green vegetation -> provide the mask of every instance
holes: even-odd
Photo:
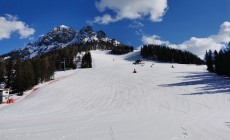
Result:
[[[214,52],[210,51],[212,50],[206,51],[205,57],[205,61],[207,66],[207,70],[210,72],[214,72],[218,74],[219,75],[225,75],[229,77],[230,77],[230,42],[226,50],[221,50],[218,52],[215,50]]]
[[[199,65],[204,64],[203,60],[202,60],[197,56],[187,51],[184,51],[167,47],[166,46],[156,45],[146,45],[141,48],[141,55],[145,58],[147,59],[160,61],[164,62],[168,62],[184,64],[197,64]]]

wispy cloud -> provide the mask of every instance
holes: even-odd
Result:
[[[17,20],[19,19],[15,16],[8,14],[4,15],[6,16],[0,16],[0,40],[5,39],[6,39],[10,38],[13,33],[17,33],[20,37],[21,39],[30,37],[32,35],[35,33],[35,29],[31,28],[25,23],[23,21]]]
[[[134,21],[133,23],[129,25],[130,28],[134,28],[138,29],[145,26],[144,25],[142,22],[138,21]]]
[[[103,24],[107,24],[125,19],[129,19],[133,20],[142,18],[148,16],[150,20],[154,22],[158,22],[162,21],[162,18],[165,14],[168,8],[167,1],[167,0],[120,0],[100,0],[96,2],[96,6],[99,11],[102,12],[106,12],[107,8],[108,9],[112,10],[115,14],[115,16],[111,16],[111,14],[105,13],[104,15],[95,17],[94,22],[95,23]]]
[[[170,47],[176,48],[189,51],[197,55],[201,58],[204,58],[205,51],[210,49],[213,50],[219,50],[227,45],[230,40],[230,22],[224,22],[220,27],[219,32],[215,35],[211,35],[205,38],[202,38],[192,37],[188,40],[180,44],[172,44],[168,41],[161,40],[161,39],[159,36],[155,35],[143,35],[142,38],[142,42],[145,44],[153,44],[166,45]]]
[[[33,41],[35,39],[32,35],[32,37],[27,38],[31,41]]]
[[[129,28],[131,28],[135,29],[135,34],[141,36],[144,34],[142,28],[143,26],[144,28],[144,24],[142,22],[138,21],[133,21],[129,26]]]

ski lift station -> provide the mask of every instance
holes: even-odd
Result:
[[[136,65],[137,64],[144,64],[143,60],[139,59],[135,61],[132,63]]]
[[[10,90],[9,88],[5,88],[5,84],[1,83],[0,86],[0,104],[4,103],[8,103],[9,98],[9,94]]]

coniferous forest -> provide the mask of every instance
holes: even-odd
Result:
[[[131,46],[120,46],[112,48],[111,53],[114,54],[119,54],[117,55],[125,54],[131,52],[133,52],[134,48]]]
[[[141,54],[143,57],[144,58],[152,60],[155,60],[164,62],[168,62],[184,64],[195,64],[199,65],[204,64],[204,61],[202,60],[197,56],[187,51],[184,51],[167,47],[166,46],[156,45],[146,45],[141,48]]]
[[[10,58],[5,60],[1,59],[0,64],[0,82],[5,82],[7,86],[11,88],[12,89],[12,93],[19,93],[19,94],[28,89],[32,88],[33,86],[46,81],[50,80],[54,78],[54,72],[60,70],[76,69],[76,65],[74,63],[74,57],[79,53],[84,52],[82,51],[87,51],[92,48],[87,47],[77,46],[70,46],[65,48],[56,50],[30,59],[23,60],[17,57],[12,57]],[[91,57],[86,57],[87,59],[87,66],[83,68],[88,68],[92,67],[92,62]],[[89,51],[87,54],[90,55]],[[64,65],[65,62],[65,67]]]
[[[0,82],[3,81],[4,81],[5,67],[4,62],[0,57]]]
[[[230,77],[230,44],[229,42],[228,48],[225,50],[221,50],[218,52],[215,50],[214,52],[210,51],[212,50],[206,51],[205,57],[205,61],[207,66],[207,70],[210,72],[213,72],[218,74],[219,75],[225,75],[229,77]]]
[[[127,47],[124,45],[116,46],[115,47],[113,43],[103,42],[102,41],[98,43],[88,43],[76,45],[69,46],[62,49],[53,50],[50,52],[34,57],[30,59],[20,59],[20,53],[16,51],[11,52],[2,56],[3,59],[6,56],[10,56],[7,60],[0,59],[0,83],[2,82],[6,83],[6,85],[12,89],[12,93],[18,93],[22,95],[23,91],[30,89],[35,85],[50,80],[54,79],[54,72],[56,71],[72,69],[76,69],[76,63],[74,60],[77,54],[80,53],[85,52],[82,58],[81,68],[92,68],[92,60],[91,55],[89,51],[98,49],[99,50],[111,50],[112,54],[114,50],[119,50],[114,54],[123,54],[128,52],[133,51],[133,47]],[[119,49],[113,49],[117,47]]]

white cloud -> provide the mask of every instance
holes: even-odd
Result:
[[[176,48],[184,50],[189,51],[197,55],[201,58],[204,58],[205,51],[210,49],[213,50],[219,50],[225,46],[230,40],[230,22],[224,22],[220,27],[220,28],[219,32],[215,35],[211,35],[205,38],[202,38],[192,37],[188,40],[180,44],[172,44],[168,41],[164,41],[158,36],[157,35],[147,36],[146,35],[142,36],[142,42],[145,44],[153,44],[166,45],[173,48]]]
[[[99,2],[96,2],[96,5],[97,9],[101,12],[105,12],[107,8],[108,9],[112,10],[115,14],[115,15],[113,18],[110,14],[106,14],[102,16],[95,17],[94,22],[96,23],[103,24],[107,24],[112,22],[116,22],[125,19],[132,19],[130,20],[138,19],[142,18],[146,16],[149,16],[149,19],[154,22],[158,22],[162,21],[162,18],[165,14],[168,8],[167,1],[168,0],[99,0]]]
[[[191,40],[186,41],[181,44],[180,44],[176,46],[180,49],[189,51],[197,55],[201,58],[204,58],[205,51],[210,49],[213,50],[220,50],[223,46],[223,44],[219,43],[215,40],[214,40],[211,38],[210,37],[206,38],[199,38],[193,37],[191,38],[189,39]]]
[[[107,24],[111,22],[116,22],[117,20],[118,19],[114,19],[110,16],[112,15],[106,14],[101,17],[99,16],[95,17],[94,22],[94,23]]]
[[[219,33],[217,35],[213,35],[209,37],[211,38],[217,42],[221,43],[225,43],[230,41],[230,22],[224,22],[220,27]]]
[[[168,46],[170,44],[169,41],[165,41],[161,40],[159,36],[155,35],[150,36],[144,35],[142,38],[142,42],[145,44],[150,44],[163,45],[167,45]]]
[[[1,17],[0,18],[0,40],[5,39],[7,39],[11,37],[12,33],[16,33],[15,32],[19,34],[20,38],[26,38],[34,34],[35,33],[35,29],[27,27],[29,26],[27,25],[23,22],[18,20],[19,19],[15,16],[11,16],[13,15],[6,14],[5,16]]]

